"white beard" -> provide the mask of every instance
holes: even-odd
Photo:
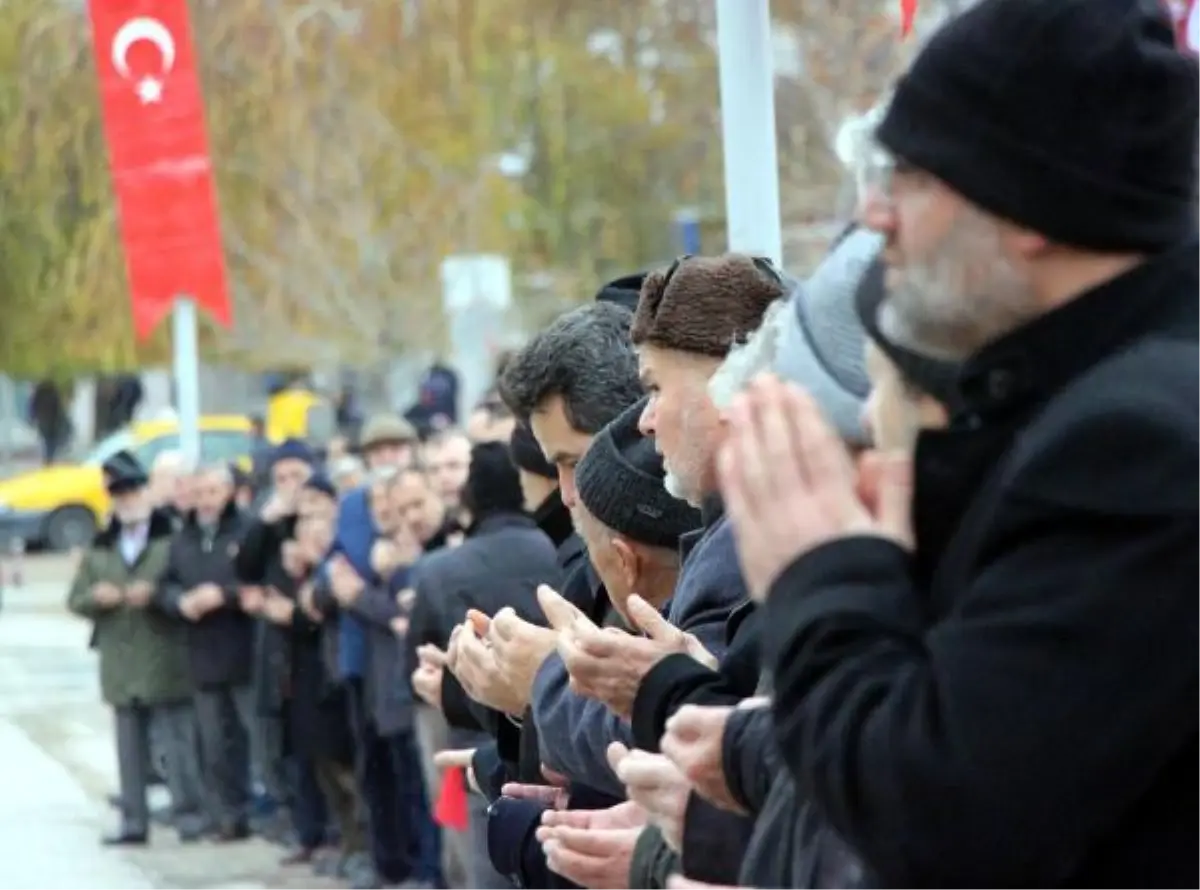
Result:
[[[668,494],[677,500],[688,501],[687,493],[683,481],[668,468],[665,473],[664,482],[664,487]]]

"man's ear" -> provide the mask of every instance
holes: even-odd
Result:
[[[611,543],[613,551],[616,555],[620,572],[628,590],[636,590],[640,576],[641,564],[641,557],[631,544],[624,538],[618,535],[612,538]]]

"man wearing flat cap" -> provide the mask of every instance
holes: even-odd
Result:
[[[103,840],[108,845],[146,844],[148,832],[147,776],[151,753],[162,761],[161,768],[170,789],[175,822],[182,839],[196,838],[203,829],[201,780],[189,755],[195,748],[185,647],[177,624],[156,609],[153,597],[165,569],[173,526],[167,514],[152,510],[147,490],[148,474],[131,453],[121,450],[104,463],[103,472],[113,508],[109,526],[99,533],[82,559],[68,595],[68,610],[94,623],[94,646],[98,653],[102,696],[115,712],[122,820],[119,831]]]

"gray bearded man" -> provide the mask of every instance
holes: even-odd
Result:
[[[175,824],[183,839],[194,839],[204,831],[202,784],[195,757],[196,737],[190,702],[191,690],[181,626],[159,611],[153,597],[166,567],[173,524],[165,514],[151,509],[147,488],[148,476],[132,454],[121,451],[104,464],[103,470],[114,513],[109,527],[99,534],[83,557],[68,595],[68,610],[94,623],[93,642],[99,656],[101,692],[115,713],[122,820],[120,831],[104,840],[111,845],[145,844],[147,840],[149,817],[147,802],[148,767],[152,750],[170,789]]]
[[[869,863],[881,886],[1191,886],[1197,882],[1197,515],[1197,64],[1178,50],[1162,4],[1137,0],[983,0],[936,33],[901,80],[877,132],[890,168],[865,203],[863,221],[884,236],[891,288],[870,323],[899,346],[961,364],[948,426],[920,431],[911,473],[873,480],[861,477],[811,395],[767,378],[736,399],[718,468],[750,594],[763,603],[763,653],[774,682],[773,726],[784,765],[832,829]],[[895,533],[882,506],[904,498],[915,539]]]
[[[167,568],[156,598],[164,613],[179,620],[183,627],[191,679],[195,686],[195,709],[207,774],[217,812],[217,838],[230,841],[247,836],[251,733],[255,722],[255,700],[251,683],[255,633],[254,618],[240,609],[234,560],[246,522],[233,501],[233,477],[227,465],[216,465],[197,472],[193,485],[194,509],[179,518],[182,524],[171,544]]]

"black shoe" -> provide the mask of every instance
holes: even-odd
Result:
[[[138,833],[126,831],[122,831],[116,834],[104,836],[101,841],[102,846],[139,846],[146,845],[148,840],[147,832]]]
[[[223,843],[234,842],[247,839],[250,835],[250,831],[247,823],[237,823],[235,824],[218,827],[213,833],[213,837],[216,842]]]
[[[305,847],[300,846],[292,849],[284,856],[279,861],[279,865],[285,867],[297,865],[301,865],[313,863],[317,855],[317,851],[313,848]]]

